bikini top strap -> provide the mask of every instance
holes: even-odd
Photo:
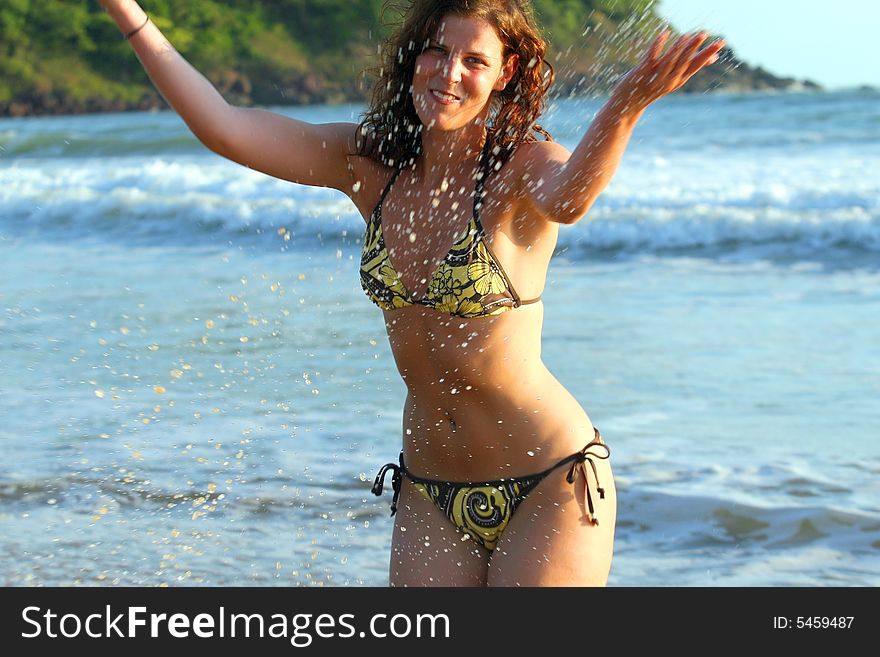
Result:
[[[489,176],[501,169],[500,161],[496,159],[493,164],[493,154],[498,155],[501,151],[499,146],[498,153],[494,153],[496,146],[488,134],[479,158],[478,169],[474,195],[474,216],[479,227],[482,228],[480,220],[480,210],[483,204],[483,199],[485,192],[485,183]],[[507,147],[511,156],[516,145],[512,145]]]
[[[394,172],[386,185],[376,206],[377,209],[382,208],[381,207],[384,202],[385,198],[389,192],[394,183],[402,171],[402,167],[396,167]]]
[[[473,210],[474,218],[480,230],[482,231],[482,225],[480,221],[480,211],[482,207],[485,190],[485,181],[490,172],[489,159],[491,141],[487,135],[486,141],[479,157],[474,192],[474,203]]]
[[[490,157],[491,150],[490,148],[491,142],[488,138],[480,157],[474,196],[474,219],[478,230],[481,235],[485,236],[485,231],[480,218],[480,213],[483,203],[483,199],[485,192],[485,181],[492,169]],[[514,298],[514,307],[536,303],[541,300],[540,295],[534,299],[522,300],[514,288],[512,283],[494,253],[492,256],[507,281],[509,290]],[[487,242],[485,247],[491,251]]]

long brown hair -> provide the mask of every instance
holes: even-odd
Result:
[[[390,10],[403,14],[397,28],[381,48],[381,64],[373,90],[372,101],[358,128],[357,152],[389,166],[413,165],[421,150],[421,123],[414,106],[411,93],[416,59],[436,32],[444,16],[451,14],[484,20],[494,27],[503,46],[504,59],[515,53],[519,55],[517,69],[504,90],[493,93],[487,125],[487,136],[492,148],[485,151],[491,169],[499,169],[508,158],[517,144],[524,141],[536,141],[535,131],[550,141],[550,135],[535,122],[545,107],[546,95],[555,77],[552,66],[545,60],[546,44],[541,35],[530,0],[412,0],[403,8],[387,0],[383,8],[383,18]]]

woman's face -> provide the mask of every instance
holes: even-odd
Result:
[[[412,93],[415,109],[422,123],[430,129],[449,131],[465,127],[479,116],[485,120],[492,92],[502,90],[515,72],[518,57],[513,55],[503,62],[503,45],[493,27],[486,21],[451,14],[444,17],[436,33],[416,60]]]

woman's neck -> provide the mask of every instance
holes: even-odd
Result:
[[[420,177],[427,181],[442,179],[449,171],[464,167],[470,168],[479,157],[485,144],[486,134],[484,125],[474,123],[460,130],[444,132],[429,129],[425,129],[422,134],[422,152],[416,163],[416,170]]]

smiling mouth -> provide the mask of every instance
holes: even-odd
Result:
[[[430,89],[432,96],[440,102],[446,104],[460,102],[460,98],[452,94],[447,93],[433,89]]]

